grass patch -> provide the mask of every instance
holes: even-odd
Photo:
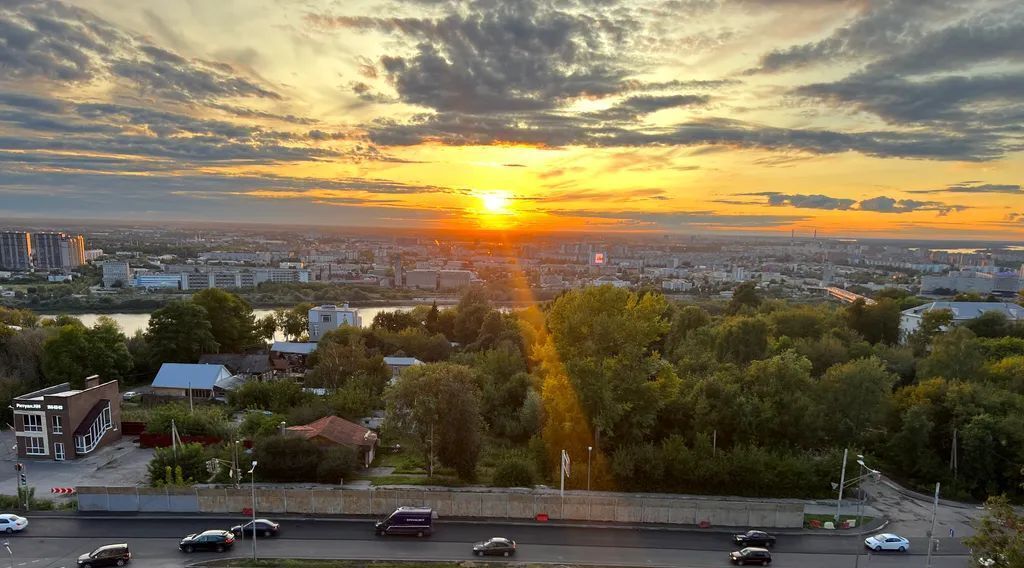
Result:
[[[804,528],[812,528],[811,523],[813,521],[819,521],[823,527],[825,522],[834,522],[836,516],[828,514],[804,514]],[[857,522],[859,518],[857,515],[840,515],[840,521],[837,527],[841,526],[843,521],[851,521]],[[869,516],[864,516],[859,526],[868,525],[874,518]]]

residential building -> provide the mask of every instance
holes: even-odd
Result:
[[[0,232],[0,268],[11,270],[29,270],[32,265],[32,249],[30,235],[26,232],[8,231]]]
[[[343,325],[347,325],[361,328],[362,322],[357,309],[349,308],[348,304],[344,304],[341,308],[335,305],[324,305],[312,308],[308,313],[308,330],[310,342],[316,342],[325,334]]]
[[[320,446],[342,446],[351,448],[359,452],[359,460],[363,467],[369,467],[373,461],[378,439],[377,434],[365,427],[335,416],[326,416],[306,425],[287,427],[286,431],[290,434],[302,437]]]
[[[384,357],[384,362],[391,372],[391,377],[390,381],[394,381],[398,379],[403,370],[409,367],[423,364],[423,362],[414,357],[400,357],[391,356],[387,357]]]
[[[999,302],[959,302],[937,301],[905,310],[901,313],[900,330],[901,338],[905,339],[920,327],[921,319],[925,313],[935,310],[948,310],[952,312],[954,326],[976,318],[985,313],[995,311],[1003,314],[1011,321],[1024,320],[1024,308],[1016,304]]]
[[[431,269],[415,269],[405,272],[405,287],[410,288],[429,290],[438,290],[438,271]]]
[[[308,358],[317,347],[317,343],[309,342],[274,342],[270,350],[270,363],[274,370],[279,371],[301,370],[307,368]]]
[[[1013,272],[982,272],[966,270],[960,271],[950,271],[946,276],[925,275],[921,277],[921,289],[922,293],[963,292],[974,292],[982,295],[993,294],[1004,296],[1015,296],[1021,285],[1021,280],[1018,274]]]
[[[86,378],[84,390],[70,389],[70,383],[64,383],[15,397],[12,402],[18,458],[36,458],[60,461],[72,459],[89,454],[99,447],[112,444],[121,438],[120,417],[120,399],[117,380],[101,384],[98,375]]]
[[[132,271],[128,261],[108,261],[103,263],[102,268],[102,282],[104,287],[114,287],[115,285],[127,287],[131,282]]]
[[[441,270],[439,273],[439,280],[438,287],[442,290],[459,290],[470,286],[472,281],[473,273],[467,270]]]
[[[206,364],[163,363],[160,368],[152,384],[152,392],[156,395],[180,397],[191,397],[197,399],[212,399],[222,395],[227,391],[233,390],[244,382],[243,378],[233,374],[224,365]]]
[[[150,273],[146,274],[137,274],[133,282],[135,287],[150,289],[181,289],[183,274],[179,273],[175,274],[157,273]]]
[[[65,270],[79,267],[85,263],[85,255],[84,240],[81,235],[74,235],[58,232],[45,232],[43,233],[30,233],[31,245],[35,268],[46,270]]]
[[[253,353],[231,353],[203,354],[198,361],[201,364],[222,365],[228,369],[232,374],[245,377],[252,380],[263,381],[273,378],[274,371],[270,361],[269,353],[264,351]]]
[[[87,262],[95,260],[103,256],[105,252],[101,249],[89,249],[84,251],[84,257]]]

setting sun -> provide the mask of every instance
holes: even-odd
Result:
[[[484,209],[487,213],[496,214],[506,214],[511,212],[508,209],[509,196],[507,192],[496,191],[482,194],[479,197],[482,203]]]

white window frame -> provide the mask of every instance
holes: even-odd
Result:
[[[43,432],[44,430],[43,422],[44,422],[42,414],[34,413],[27,413],[23,414],[23,432]],[[31,420],[32,424],[29,424]]]
[[[54,456],[55,460],[60,461],[64,461],[66,458],[66,456],[63,442],[54,442]]]
[[[25,436],[25,451],[26,455],[47,455],[46,443],[44,438],[35,436]]]
[[[52,434],[63,434],[62,421],[62,415],[53,414],[52,417]]]
[[[112,430],[112,421],[109,401],[106,406],[92,423],[87,433],[75,436],[75,446],[77,454],[85,454],[94,450],[102,439],[107,431]]]

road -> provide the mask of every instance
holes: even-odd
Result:
[[[493,536],[508,536],[519,543],[516,561],[570,563],[630,566],[674,566],[682,568],[705,568],[729,565],[726,554],[733,549],[726,534],[657,530],[567,527],[551,525],[475,524],[437,521],[434,536],[422,539],[411,537],[375,538],[370,521],[308,520],[284,520],[280,537],[257,540],[257,551],[260,557],[282,557],[421,560],[470,560],[470,543]],[[183,554],[176,549],[181,535],[212,528],[227,528],[240,518],[178,518],[88,517],[84,515],[66,518],[30,517],[30,527],[7,538],[14,556],[14,567],[73,567],[78,555],[106,543],[129,542],[137,566],[151,568],[180,567],[198,560],[222,557],[215,553]],[[782,535],[774,552],[774,565],[801,568],[845,568],[925,566],[925,540],[913,539],[910,554],[889,553],[867,555],[858,537],[819,535]],[[949,540],[932,562],[933,568],[961,568],[967,565],[965,548],[956,541]],[[251,556],[250,541],[239,541],[229,556]]]

